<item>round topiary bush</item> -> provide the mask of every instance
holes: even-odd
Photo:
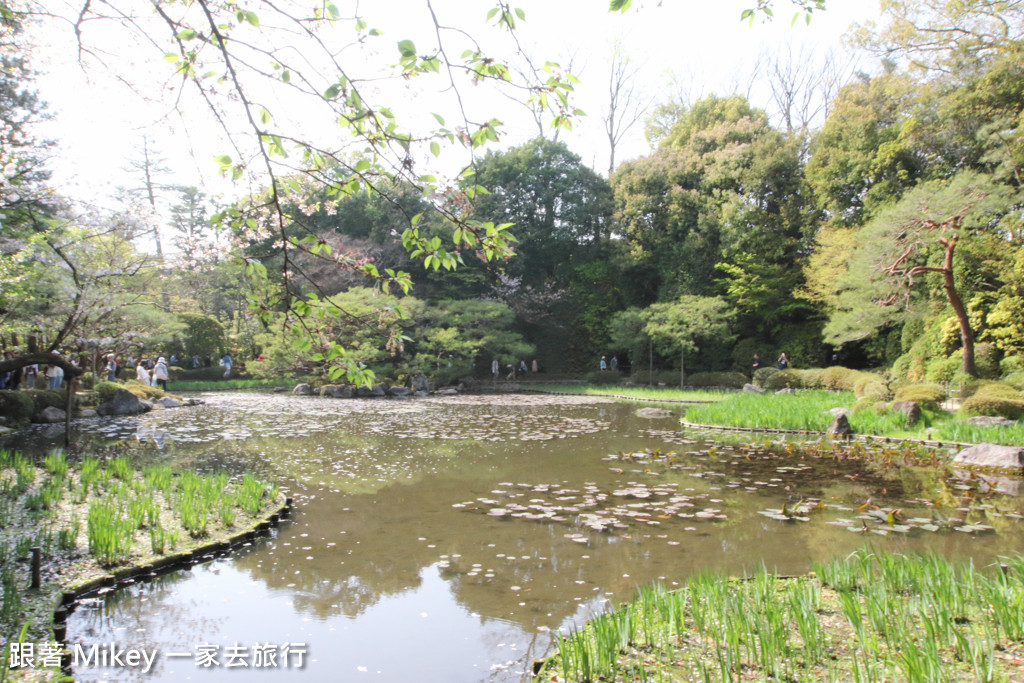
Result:
[[[925,405],[936,407],[947,398],[946,392],[940,384],[930,383],[904,385],[897,390],[895,394],[895,400],[900,401],[913,401]]]
[[[838,366],[832,366],[821,371],[821,378],[822,388],[833,391],[854,391],[856,383],[864,373],[860,371]]]
[[[870,374],[864,373],[854,384],[854,393],[859,398],[866,398],[876,401],[887,401],[892,399],[892,392],[888,385],[880,377]]]
[[[773,391],[777,391],[786,388],[804,388],[802,377],[802,372],[794,369],[787,369],[778,371],[767,379],[763,388]]]
[[[1001,360],[999,366],[1001,375],[1005,376],[1017,373],[1024,373],[1024,355],[1014,355],[1012,356],[1007,356]]]
[[[1011,419],[1018,419],[1024,416],[1024,394],[1009,385],[995,382],[979,386],[973,395],[962,403],[961,412],[966,415],[999,416]]]
[[[768,388],[767,386],[773,376],[777,375],[781,371],[774,367],[763,367],[754,371],[752,379],[752,383],[756,386],[762,388]]]
[[[96,383],[93,389],[97,395],[99,402],[104,403],[110,400],[118,389],[124,388],[124,386],[118,383],[106,381],[105,380]]]

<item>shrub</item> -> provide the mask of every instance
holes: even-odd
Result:
[[[975,364],[979,377],[986,379],[997,379],[1000,375],[1000,359],[1001,353],[999,349],[991,343],[984,342],[976,344],[975,349]]]
[[[895,398],[898,401],[913,401],[927,406],[936,407],[947,398],[946,393],[942,386],[934,383],[924,383],[920,384],[915,384],[905,385],[901,387],[896,391]]]
[[[79,380],[81,388],[85,390],[91,390],[94,388],[96,381],[96,374],[92,372],[85,372],[80,378]]]
[[[862,397],[854,404],[852,411],[855,413],[863,412],[869,410],[875,406],[877,402],[875,400],[868,397]]]
[[[776,367],[763,367],[754,371],[752,382],[755,386],[762,388],[766,388],[772,377],[780,372]]]
[[[1002,359],[999,364],[1000,372],[1003,376],[1019,373],[1024,373],[1024,355],[1014,355],[1012,356],[1008,356]]]
[[[804,388],[802,381],[802,371],[793,369],[777,371],[766,380],[764,388],[774,392],[784,388]]]
[[[9,390],[0,390],[0,416],[14,420],[25,420],[30,419],[34,411],[34,401],[28,392]]]
[[[648,370],[634,370],[630,377],[630,381],[638,385],[644,385],[651,384],[655,386],[662,384],[669,386],[679,386],[680,375],[678,371],[671,371],[657,370],[652,373]],[[605,374],[618,374],[605,372]]]
[[[888,385],[881,377],[867,373],[862,373],[854,384],[854,393],[859,398],[868,398],[875,401],[887,401],[892,399],[892,392]]]
[[[55,407],[62,410],[66,407],[67,399],[67,394],[66,390],[55,390],[47,389],[45,390],[37,390],[29,392],[31,398],[33,402],[34,412],[37,413],[48,407]]]
[[[1001,379],[1002,382],[1014,387],[1019,390],[1024,390],[1024,371],[1020,372],[1014,372],[1009,374]]]
[[[962,369],[963,362],[962,353],[946,358],[937,358],[930,361],[926,364],[925,379],[930,383],[944,383],[952,382],[957,373]]]
[[[104,403],[110,400],[118,389],[125,388],[120,383],[105,381],[106,380],[95,383],[94,390],[98,397],[99,403]]]
[[[585,380],[589,383],[598,385],[617,384],[621,381],[621,376],[618,372],[610,371],[594,371],[589,373],[585,376]],[[678,375],[676,375],[676,381],[678,384]]]
[[[795,370],[798,375],[801,387],[807,389],[824,389],[824,370],[817,368],[803,369]]]
[[[822,388],[834,391],[854,391],[855,385],[863,373],[859,371],[839,366],[834,366],[824,369],[821,373]]]
[[[700,373],[695,373],[686,377],[686,384],[698,387],[725,387],[737,389],[741,389],[747,382],[747,378],[744,374],[737,372],[704,372]]]
[[[962,404],[961,413],[968,415],[1000,416],[1012,419],[1018,419],[1024,415],[1024,394],[1008,384],[994,382],[984,384],[978,387],[976,392]]]

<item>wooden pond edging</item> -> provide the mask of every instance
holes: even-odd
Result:
[[[666,403],[690,405],[712,403],[715,401],[705,400],[661,399],[620,395],[614,394],[587,394],[568,392],[553,392],[536,389],[523,389],[522,393],[531,393],[555,396],[564,396],[604,398],[608,398],[655,403]]]
[[[72,584],[64,589],[53,613],[53,624],[54,640],[64,645],[61,662],[61,669],[70,673],[71,653],[67,648],[66,633],[66,621],[80,600],[101,595],[133,585],[141,581],[149,581],[161,575],[226,556],[233,551],[252,544],[255,539],[265,536],[283,520],[288,519],[293,508],[293,498],[281,495],[278,500],[285,499],[260,521],[248,528],[224,539],[210,542],[192,549],[160,557],[145,563],[123,567],[98,577]]]

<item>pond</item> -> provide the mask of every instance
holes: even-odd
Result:
[[[340,400],[263,394],[203,394],[206,405],[126,418],[77,422],[82,439],[98,449],[116,443],[141,460],[170,462],[200,469],[255,470],[279,483],[297,505],[291,521],[243,552],[80,604],[68,622],[68,641],[88,653],[93,644],[158,651],[153,668],[79,666],[78,681],[215,681],[225,668],[259,669],[258,680],[351,681],[519,681],[551,648],[553,632],[582,623],[590,614],[632,597],[638,586],[659,582],[672,586],[707,568],[739,576],[764,564],[782,574],[805,573],[814,561],[844,555],[869,543],[882,552],[931,550],[983,564],[1024,549],[1022,503],[974,479],[944,479],[928,467],[869,467],[864,461],[769,451],[763,444],[724,444],[680,427],[681,407],[665,418],[640,418],[637,405],[590,398],[523,396],[462,396],[405,401]]]

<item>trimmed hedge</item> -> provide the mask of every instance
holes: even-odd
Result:
[[[1024,395],[1013,387],[1003,383],[994,382],[981,385],[971,397],[964,401],[961,407],[961,413],[968,415],[999,416],[1014,419],[1018,419],[1024,416]]]
[[[900,401],[913,401],[925,405],[936,407],[947,398],[946,392],[939,384],[931,383],[922,383],[920,384],[912,384],[901,387],[896,391],[895,400]]]
[[[767,385],[773,376],[777,375],[781,371],[777,368],[773,367],[763,367],[754,371],[752,379],[752,383],[756,386],[762,388],[767,388]]]
[[[585,376],[585,380],[589,383],[597,385],[619,384],[622,379],[622,375],[616,371],[594,371],[589,373]]]

